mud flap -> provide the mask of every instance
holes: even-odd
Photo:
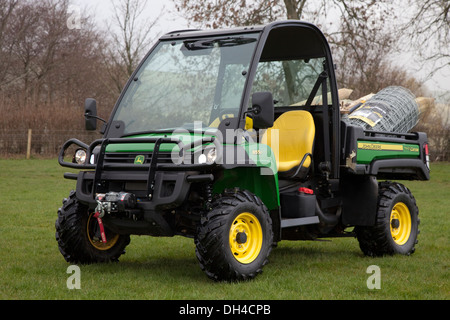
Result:
[[[377,209],[378,189],[378,183],[375,176],[367,176],[347,175],[341,179],[341,188],[343,195],[343,202],[342,221],[344,225],[359,226],[373,226],[375,223]]]

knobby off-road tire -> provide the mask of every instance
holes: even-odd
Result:
[[[202,220],[195,240],[196,248],[196,254],[202,270],[206,273],[208,277],[216,281],[227,281],[231,282],[252,279],[262,272],[262,267],[268,263],[268,257],[272,249],[273,237],[272,222],[267,208],[258,197],[247,191],[236,191],[234,192],[226,192],[213,203],[212,210]]]
[[[358,227],[355,229],[358,241],[361,249],[365,255],[374,257],[378,256],[398,254],[409,255],[414,253],[416,244],[418,243],[417,238],[419,231],[418,227],[420,222],[418,215],[419,211],[415,199],[408,188],[401,184],[390,182],[381,182],[379,185],[378,208],[375,226],[371,227]]]
[[[89,212],[88,207],[79,202],[74,191],[72,191],[68,199],[63,199],[63,207],[58,210],[58,217],[55,223],[56,232],[55,236],[61,253],[67,262],[86,264],[102,262],[116,262],[120,256],[125,252],[125,248],[130,242],[130,236],[116,234],[105,227],[105,231],[107,242],[103,244],[99,231],[99,226],[96,218],[93,217],[94,212]]]

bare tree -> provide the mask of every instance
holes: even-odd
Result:
[[[307,20],[320,26],[330,42],[338,67],[339,84],[345,86],[358,86],[361,90],[355,90],[356,94],[368,90],[380,89],[375,85],[378,83],[377,74],[388,65],[388,57],[394,48],[393,33],[389,28],[388,17],[393,18],[391,1],[362,0],[358,1],[342,0],[268,0],[183,0],[181,1],[174,1],[176,9],[195,25],[213,28],[266,23],[282,18]],[[328,15],[333,16],[333,19],[325,20]]]
[[[236,26],[242,26],[265,23],[270,20],[274,20],[282,14],[283,10],[280,0],[251,1],[247,0],[236,0],[232,1],[224,0],[211,1],[191,0],[185,0],[177,1],[173,0],[176,10],[190,21],[197,26],[208,28],[214,28]]]
[[[334,0],[336,9],[340,12],[340,22],[335,30],[327,32],[328,39],[334,52],[335,59],[338,63],[337,75],[339,86],[352,88],[356,97],[381,90],[386,83],[392,80],[382,78],[386,76],[392,78],[389,73],[384,71],[393,69],[389,60],[390,55],[395,49],[397,45],[395,35],[388,22],[393,18],[390,4],[379,1],[373,1],[369,3],[350,2]]]
[[[450,1],[446,0],[406,0],[407,4],[413,12],[411,17],[407,23],[401,28],[404,35],[423,61],[432,62],[434,66],[428,76],[430,77],[435,73],[441,69],[450,67]]]
[[[2,71],[0,74],[0,90],[10,82],[12,81],[10,71],[12,64],[11,58],[15,43],[14,38],[10,36],[11,27],[10,29],[11,18],[13,15],[14,8],[17,6],[18,2],[17,0],[14,1],[10,0],[0,0],[0,64],[0,68]]]
[[[92,97],[112,107],[117,95],[112,99],[108,93],[101,78],[105,73],[100,52],[104,45],[102,41],[105,37],[96,31],[91,17],[80,11],[80,16],[76,18],[80,25],[71,29],[67,23],[72,16],[69,11],[70,0],[0,0],[0,145],[2,149],[0,153],[23,152],[23,138],[19,134],[33,128],[33,152],[57,152],[58,144],[62,142],[61,131],[84,129],[83,116],[83,102],[86,97]],[[44,147],[44,145],[53,142],[53,147]]]
[[[111,32],[111,42],[108,47],[106,59],[109,74],[114,84],[114,91],[120,93],[126,81],[131,75],[152,41],[152,32],[159,19],[151,20],[146,20],[142,17],[142,13],[147,9],[148,0],[111,0],[114,10],[114,25],[109,28]],[[112,31],[117,29],[117,32]]]

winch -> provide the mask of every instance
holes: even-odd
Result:
[[[106,214],[116,213],[134,209],[136,205],[136,199],[135,195],[131,193],[121,192],[111,192],[104,194],[97,194],[96,198],[97,206],[93,217],[97,219],[99,230],[101,237],[103,243],[107,243],[107,239],[102,219]],[[134,215],[131,216],[135,217]]]
[[[99,213],[100,218],[104,216],[105,213],[109,214],[113,213],[124,212],[127,210],[135,209],[136,205],[136,197],[134,194],[125,192],[110,192],[105,194],[97,194],[96,198],[97,204],[96,212],[100,212]]]

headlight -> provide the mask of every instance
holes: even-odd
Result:
[[[217,155],[216,148],[209,148],[211,149],[206,149],[205,152],[198,157],[198,163],[201,164],[212,164],[216,161]]]
[[[75,163],[80,164],[85,164],[86,160],[86,151],[82,149],[78,149],[75,154],[74,157],[74,159]]]
[[[208,164],[212,164],[216,161],[217,155],[216,148],[211,148],[206,154],[206,161]]]
[[[198,163],[201,164],[205,164],[207,160],[206,156],[205,154],[201,154],[198,158]]]

